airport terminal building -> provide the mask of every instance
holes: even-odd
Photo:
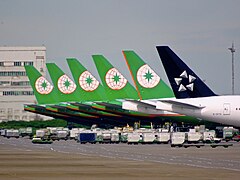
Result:
[[[45,61],[46,63],[46,47],[42,46],[38,47],[9,47],[3,46],[5,47],[0,47],[0,121],[21,120],[29,121],[39,119],[46,119],[47,117],[36,115],[36,114],[24,111],[24,104],[35,104],[36,102],[32,89],[24,68],[25,65],[32,65],[35,67],[45,76],[46,70]]]

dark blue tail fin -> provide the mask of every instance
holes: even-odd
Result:
[[[201,97],[216,96],[216,94],[198,77],[181,59],[167,46],[157,46],[157,49],[169,80],[173,90],[176,97],[177,98],[192,98]]]

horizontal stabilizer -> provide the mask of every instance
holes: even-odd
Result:
[[[154,108],[155,110],[156,106],[157,105],[150,104],[146,102],[142,101],[134,100],[128,100],[126,101],[132,102],[138,105],[148,108]]]
[[[198,105],[189,103],[182,102],[178,101],[170,100],[160,100],[160,102],[165,103],[167,103],[171,105],[181,106],[182,108],[199,109],[205,108],[205,106]]]
[[[76,102],[72,103],[70,103],[71,105],[84,108],[92,108],[92,106],[90,105],[85,104]]]
[[[31,104],[27,104],[29,105],[25,105],[25,106],[33,108],[40,108],[45,109],[45,107],[39,105]]]
[[[105,102],[95,102],[96,104],[107,107],[111,108],[115,108],[122,109],[122,106],[118,105]]]

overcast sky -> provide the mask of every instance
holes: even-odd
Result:
[[[34,46],[45,45],[47,49],[47,62],[56,62],[62,69],[68,73],[70,72],[65,59],[68,57],[76,57],[99,79],[97,72],[92,60],[91,55],[96,54],[103,54],[114,65],[132,82],[121,51],[124,50],[135,50],[164,80],[168,82],[155,47],[157,45],[168,45],[205,81],[213,91],[219,94],[231,94],[231,54],[228,49],[234,40],[236,50],[235,57],[235,92],[240,95],[240,0],[173,0],[169,1],[153,0],[85,0],[43,0],[39,1],[29,0],[0,0],[0,45],[15,46]]]

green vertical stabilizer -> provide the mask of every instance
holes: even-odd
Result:
[[[139,99],[137,92],[135,89],[127,80],[117,69],[112,66],[104,56],[100,55],[94,55],[92,56],[97,69],[102,82],[105,89],[106,95],[108,99],[109,100],[122,99],[126,98],[133,99]]]
[[[134,51],[123,51],[124,56],[129,69],[135,85],[138,93],[141,98],[141,99],[145,100],[146,99],[150,99],[165,98],[174,97],[174,95],[170,87],[152,70]]]

